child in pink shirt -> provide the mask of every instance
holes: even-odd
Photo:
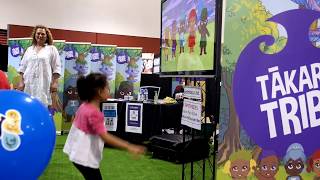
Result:
[[[70,160],[86,179],[102,180],[102,177],[99,168],[100,161],[102,160],[102,154],[104,146],[104,142],[118,148],[124,149],[136,155],[144,153],[145,148],[142,146],[132,144],[108,133],[105,127],[103,114],[100,110],[100,103],[106,100],[109,95],[109,90],[106,77],[104,75],[97,73],[92,73],[85,77],[81,76],[77,82],[78,95],[83,102],[76,113],[75,118],[67,138],[63,151],[68,155]]]

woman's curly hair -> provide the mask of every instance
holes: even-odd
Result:
[[[32,44],[35,45],[37,44],[37,42],[35,38],[37,29],[44,29],[46,32],[47,38],[45,43],[49,45],[52,45],[53,43],[53,39],[52,35],[50,31],[46,26],[42,25],[36,25],[33,30],[32,33],[31,38],[32,36]]]

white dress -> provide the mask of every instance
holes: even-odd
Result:
[[[64,146],[63,151],[65,153],[69,156],[69,160],[80,165],[96,169],[98,169],[101,161],[103,157],[102,153],[104,146],[104,141],[97,135],[87,134],[78,128],[73,124],[69,132],[66,142]]]
[[[36,46],[30,46],[26,51],[20,63],[19,69],[18,71],[23,73],[24,82],[25,86],[24,91],[25,92],[34,97],[37,98],[47,106],[52,104],[52,101],[50,91],[50,87],[53,73],[61,74],[61,62],[60,57],[58,51],[55,46],[51,45],[47,45],[37,53],[35,47]]]

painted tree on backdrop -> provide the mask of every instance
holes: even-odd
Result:
[[[225,114],[224,116],[220,116],[220,124],[225,124],[225,128],[220,126],[220,136],[217,161],[219,165],[225,162],[233,152],[243,148],[248,141],[248,138],[244,138],[240,139],[240,122],[235,110],[232,89],[232,78],[236,62],[241,52],[248,43],[255,38],[261,35],[272,35],[275,39],[275,44],[271,46],[261,46],[262,50],[267,53],[272,54],[283,48],[286,42],[286,38],[280,37],[275,23],[265,21],[273,15],[267,12],[265,8],[259,0],[230,0],[227,4],[226,10],[225,33],[225,38],[223,46],[222,59],[221,66],[222,64],[222,94],[221,101],[227,101],[224,110],[226,112],[219,112]]]

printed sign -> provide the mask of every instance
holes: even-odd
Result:
[[[184,89],[184,93],[183,93],[185,98],[193,99],[197,100],[201,100],[201,89],[200,87],[186,86]]]
[[[201,130],[201,109],[202,105],[200,101],[195,101],[187,99],[184,99],[183,106],[182,116],[181,120],[181,124],[196,129]]]
[[[309,155],[319,148],[319,144],[310,139],[319,137],[320,125],[320,92],[319,88],[320,74],[320,65],[319,60],[320,50],[315,45],[311,43],[308,34],[310,26],[314,20],[320,17],[320,13],[316,11],[306,10],[291,10],[277,15],[268,20],[284,25],[287,31],[288,37],[287,45],[280,52],[273,54],[265,54],[258,48],[261,43],[272,44],[273,40],[273,36],[260,36],[248,44],[239,57],[234,75],[233,93],[234,97],[235,105],[240,121],[244,128],[250,136],[258,145],[264,149],[271,149],[275,151],[280,158],[284,156],[290,144],[295,143],[300,143],[303,148],[305,153]],[[289,21],[293,19],[296,21]]]
[[[143,104],[141,103],[127,103],[126,106],[126,124],[125,131],[127,132],[138,133],[142,134],[142,122]]]
[[[103,103],[102,106],[102,111],[104,115],[105,125],[108,131],[116,131],[117,129],[117,119],[118,121],[117,114],[117,103]]]

